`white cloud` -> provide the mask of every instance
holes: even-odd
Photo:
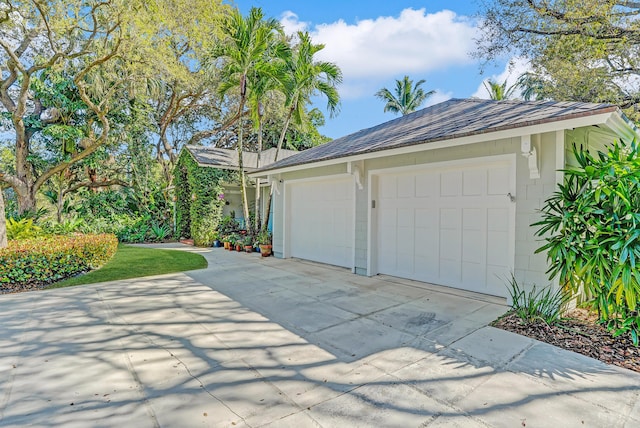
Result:
[[[398,17],[381,17],[359,21],[354,24],[347,24],[343,19],[333,23],[316,25],[311,31],[313,39],[316,43],[323,43],[327,46],[318,54],[319,58],[337,63],[341,67],[346,79],[357,77],[388,77],[403,73],[422,73],[434,70],[445,69],[452,65],[465,64],[472,62],[468,54],[474,47],[473,39],[476,32],[474,25],[466,18],[457,16],[454,12],[445,10],[434,13],[426,13],[425,9],[416,10],[409,8],[403,10]],[[288,17],[290,25],[292,16]]]
[[[421,107],[425,108],[448,100],[452,98],[454,93],[450,92],[444,92],[438,89],[437,89],[433,95],[427,99],[426,103]]]
[[[307,29],[309,25],[309,23],[303,21],[299,21],[298,15],[291,11],[285,11],[281,17],[280,22],[283,27],[286,34],[290,35],[294,34],[299,31],[303,31]]]
[[[325,48],[317,54],[317,59],[335,62],[343,71],[344,83],[340,88],[341,98],[346,99],[353,99],[371,95],[391,79],[405,74],[418,78],[431,71],[444,70],[452,66],[472,63],[469,53],[474,49],[475,25],[467,18],[448,10],[431,13],[426,13],[425,9],[403,9],[398,17],[391,16],[362,20],[350,25],[342,20],[336,22],[313,25],[307,22],[300,21],[294,12],[288,11],[282,15],[281,22],[287,33],[291,34],[299,30],[309,31],[314,42],[324,44]]]
[[[505,67],[502,73],[485,78],[479,85],[476,91],[472,96],[477,98],[488,99],[490,98],[489,94],[484,84],[487,80],[491,79],[496,82],[502,84],[506,79],[507,83],[507,88],[515,84],[520,75],[531,70],[529,62],[523,58],[515,57],[510,60]],[[521,93],[517,91],[513,94],[518,97]]]

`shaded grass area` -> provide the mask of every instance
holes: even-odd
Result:
[[[46,288],[56,288],[133,278],[206,268],[208,264],[204,256],[185,251],[157,249],[131,246],[120,244],[114,257],[101,268],[82,275],[67,279],[53,284]]]

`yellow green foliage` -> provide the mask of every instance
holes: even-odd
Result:
[[[16,220],[12,218],[8,218],[6,222],[7,234],[7,240],[19,240],[30,239],[34,238],[38,236],[42,233],[42,229],[38,226],[34,224],[33,219],[27,218]]]
[[[11,240],[6,248],[0,249],[0,292],[5,285],[11,285],[11,288],[34,288],[54,282],[99,267],[109,260],[116,253],[118,241],[114,234],[87,235],[77,234],[70,236],[53,236],[15,241]]]

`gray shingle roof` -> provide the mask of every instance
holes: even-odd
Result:
[[[236,150],[191,145],[185,147],[200,165],[230,169],[234,169],[238,168],[238,154]],[[257,169],[257,153],[244,151],[243,154],[243,161],[245,170],[252,171]],[[276,150],[274,147],[261,152],[259,167],[266,167],[274,162]],[[281,149],[278,155],[279,159],[284,159],[300,152],[296,151]]]
[[[260,169],[266,171],[349,156],[432,142],[509,129],[588,116],[616,111],[617,107],[613,105],[576,102],[532,101],[499,101],[476,99],[452,99],[390,121],[334,140],[325,144],[309,149]]]

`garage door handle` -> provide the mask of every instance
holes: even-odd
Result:
[[[509,198],[511,202],[515,202],[516,201],[516,197],[510,193],[507,193],[506,197],[507,196]]]

